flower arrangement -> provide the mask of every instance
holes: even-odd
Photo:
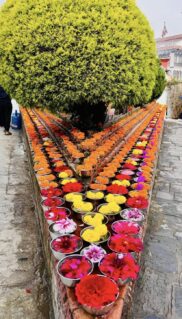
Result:
[[[114,202],[120,205],[125,203],[126,201],[126,197],[118,194],[117,195],[113,194],[115,195],[111,194],[109,194],[105,196],[105,199],[108,203],[113,202]]]
[[[53,207],[51,208],[45,212],[45,216],[46,220],[51,221],[53,222],[58,220],[67,218],[70,214],[70,213],[69,209],[62,207]]]
[[[44,197],[56,197],[62,195],[62,193],[61,189],[55,188],[51,188],[53,187],[46,189],[41,189],[41,195]]]
[[[96,263],[100,262],[100,261],[104,256],[106,253],[106,252],[102,247],[92,244],[91,245],[87,247],[82,250],[81,254],[86,257],[90,260],[91,260],[92,263]]]
[[[89,212],[93,210],[93,204],[90,202],[85,202],[82,200],[75,199],[73,202],[73,207],[72,209],[77,211],[84,212]]]
[[[138,197],[129,198],[126,203],[127,206],[134,208],[142,209],[146,209],[148,206],[148,199],[144,198],[146,197],[140,196],[136,196]]]
[[[122,186],[118,185],[111,185],[107,186],[107,192],[114,194],[122,194],[124,195],[128,193],[128,191],[127,187],[120,185]]]
[[[116,252],[119,253],[139,252],[143,250],[143,244],[141,239],[140,238],[136,238],[132,236],[125,234],[115,234],[109,239],[108,246],[111,250]]]
[[[94,227],[102,224],[106,218],[103,214],[97,213],[89,213],[85,215],[82,218],[83,222],[88,225],[93,226],[94,226]]]
[[[79,193],[76,193],[72,192],[74,193],[69,193],[64,196],[65,200],[69,202],[72,202],[77,201],[75,200],[81,201],[83,197],[83,194]]]
[[[81,305],[85,305],[90,307],[93,308],[101,308],[109,304],[114,302],[117,298],[119,291],[117,284],[113,281],[107,277],[99,275],[88,275],[80,281],[81,282],[77,284],[75,291],[76,296],[78,301]]]
[[[142,221],[144,219],[144,215],[142,214],[141,210],[137,209],[138,208],[134,208],[132,209],[126,209],[121,212],[121,217],[127,220],[138,222]]]
[[[101,190],[99,191],[106,190],[106,185],[97,183],[91,183],[90,185],[90,189],[97,190]]]
[[[120,234],[135,235],[139,233],[140,231],[140,226],[136,223],[129,221],[118,220],[113,223],[111,227],[112,227],[112,230],[116,233]]]
[[[72,233],[76,230],[77,226],[77,225],[72,219],[66,218],[67,219],[62,219],[57,221],[54,223],[50,225],[50,232],[59,236],[60,235],[68,234]]]
[[[107,240],[109,232],[108,234],[108,231],[107,226],[103,224],[101,224],[94,227],[88,227],[82,230],[81,234],[81,238],[86,241],[90,243],[94,243]]]
[[[104,257],[100,263],[99,268],[102,273],[113,279],[117,281],[117,280],[121,279],[124,281],[129,279],[136,280],[140,269],[134,258],[129,254],[125,255],[121,254],[112,253],[104,256]]]
[[[134,170],[128,169],[123,169],[119,172],[122,174],[127,176],[131,176],[135,174]],[[136,167],[136,169],[137,169],[137,168]]]
[[[61,198],[56,197],[53,197],[45,199],[42,203],[44,206],[51,207],[58,207],[63,205],[64,204],[64,200]]]
[[[64,178],[66,179],[62,179],[61,183],[62,185],[66,185],[68,183],[73,183],[77,182],[77,179],[75,178]]]
[[[136,165],[134,165],[130,163],[125,163],[122,167],[122,169],[128,169],[130,171],[131,170],[132,171],[137,169]],[[129,174],[128,173],[128,175],[129,175]]]
[[[64,193],[79,192],[81,192],[83,190],[83,186],[82,183],[78,182],[74,182],[70,183],[71,182],[67,183],[67,184],[62,187],[64,188],[62,188]]]
[[[99,200],[104,198],[104,193],[100,191],[90,191],[92,190],[86,192],[86,196],[88,199],[95,200]]]
[[[131,180],[132,177],[130,175],[124,174],[118,174],[114,177],[116,177],[116,179],[121,180]]]
[[[77,255],[79,256],[74,255],[67,257],[61,262],[59,267],[58,270],[61,275],[67,278],[74,279],[80,279],[84,277],[92,271],[92,265],[91,263],[86,257]]]
[[[110,202],[107,204],[103,204],[98,207],[98,212],[106,215],[110,215],[117,214],[119,213],[121,209],[119,205],[115,202]]]
[[[130,182],[126,179],[125,179],[121,181],[119,180],[115,180],[111,183],[114,185],[127,186],[125,187],[130,186]]]
[[[83,243],[81,238],[75,235],[65,235],[57,238],[52,241],[51,246],[55,251],[60,252],[64,254],[70,254],[80,249],[81,249]]]

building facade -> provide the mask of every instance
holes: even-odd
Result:
[[[168,75],[177,80],[182,80],[182,34],[181,34],[173,36],[160,38],[156,39],[157,49],[159,57],[161,61],[161,63]]]

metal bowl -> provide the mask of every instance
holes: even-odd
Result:
[[[106,235],[104,236],[97,242],[91,241],[93,242],[89,241],[86,241],[86,240],[82,238],[82,236],[85,230],[90,229],[94,229],[94,227],[90,226],[89,227],[85,227],[85,228],[81,230],[80,235],[80,236],[84,241],[89,243],[92,244],[98,245],[103,243],[109,240],[110,236],[111,235],[109,231],[108,231]]]
[[[50,247],[53,254],[56,259],[61,260],[67,256],[71,255],[81,250],[83,246],[83,241],[80,237],[80,242],[78,246],[78,248],[73,251],[69,253],[63,253],[59,251],[57,251],[51,246],[53,246],[53,242],[58,238],[61,238],[65,236],[63,235],[61,236],[60,236],[54,239],[50,242]],[[67,235],[66,236],[72,237],[75,235]]]
[[[87,305],[82,304],[82,308],[87,312],[92,315],[98,316],[102,316],[106,314],[110,311],[117,300],[119,296],[119,291],[118,289],[118,294],[116,296],[115,300],[112,302],[106,305],[99,308],[92,307]],[[109,279],[117,286],[116,282],[113,279],[109,278]],[[98,274],[98,276],[103,277],[104,277],[108,278],[107,276]]]
[[[62,235],[67,235],[72,233],[76,231],[77,227],[77,225],[75,225],[74,230],[71,232],[67,232],[63,233],[55,231],[54,230],[53,228],[56,223],[60,221],[55,221],[57,222],[54,222],[49,225],[49,229],[50,235],[52,239],[55,239],[61,236]]]
[[[74,254],[67,256],[58,262],[57,267],[57,272],[60,277],[61,280],[64,285],[68,287],[75,287],[75,285],[79,282],[81,278],[77,278],[73,279],[74,278],[68,278],[62,275],[59,269],[66,259],[75,258],[82,258],[83,256],[77,254]],[[92,263],[89,259],[85,257],[90,264],[91,267],[89,273],[88,271],[88,275],[92,273],[94,267]]]
[[[87,216],[96,216],[94,215],[98,214],[103,216],[103,214],[102,214],[98,212],[93,212],[89,213],[82,215],[82,220],[84,224],[91,226],[94,226],[84,221],[84,218]],[[104,218],[102,221],[102,224],[107,224],[108,223],[108,219],[107,216],[104,215]]]

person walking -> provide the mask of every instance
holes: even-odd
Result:
[[[1,85],[0,86],[0,125],[4,127],[4,131],[5,135],[12,135],[12,133],[8,130],[10,129],[10,125],[12,109],[12,105],[10,97],[5,91]]]

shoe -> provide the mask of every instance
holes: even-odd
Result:
[[[5,135],[12,135],[12,133],[8,131],[5,131]]]

